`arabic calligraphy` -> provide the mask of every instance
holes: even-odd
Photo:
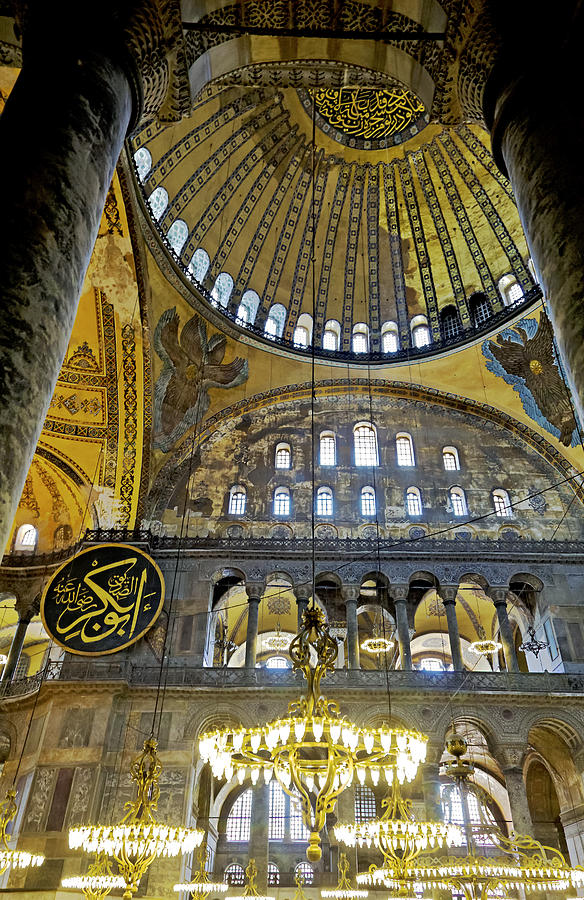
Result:
[[[424,105],[413,93],[402,88],[381,89],[377,88],[354,88],[326,89],[314,90],[314,99],[317,112],[332,126],[347,134],[366,140],[377,140],[386,138],[402,131],[411,125],[424,114]]]
[[[102,544],[83,551],[59,569],[47,586],[41,602],[41,614],[45,628],[50,636],[69,652],[84,655],[98,655],[116,652],[137,641],[156,621],[164,603],[164,583],[160,570],[147,554],[135,547],[119,544]]]

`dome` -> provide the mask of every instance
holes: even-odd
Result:
[[[381,85],[333,87],[213,84],[201,92],[188,120],[166,127],[147,125],[132,138],[132,152],[149,242],[161,268],[189,302],[234,336],[304,355],[314,353],[325,358],[362,358],[390,363],[444,352],[499,328],[541,297],[529,264],[528,252],[511,188],[494,164],[487,133],[478,125],[443,126],[432,121],[422,99],[386,75]]]

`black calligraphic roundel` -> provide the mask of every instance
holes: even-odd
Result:
[[[133,546],[111,543],[89,547],[64,564],[55,574],[45,589],[41,603],[41,616],[46,631],[58,644],[71,653],[90,656],[114,653],[129,646],[143,636],[156,620],[162,609],[164,601],[164,581],[159,568],[147,554]]]

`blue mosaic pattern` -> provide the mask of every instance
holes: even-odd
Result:
[[[344,319],[342,333],[343,347],[347,338],[347,329],[350,335],[352,321],[354,317],[354,304],[357,256],[362,210],[365,170],[358,166],[352,166],[353,177],[348,215],[345,219],[348,223],[347,239],[345,255],[345,267],[344,282],[345,290],[344,301],[346,313]],[[361,283],[358,287],[361,291],[365,290],[366,286]],[[351,313],[347,308],[350,304]]]
[[[379,192],[380,188],[379,181],[379,167],[368,167],[367,200],[367,243],[368,265],[368,304],[370,312],[370,346],[373,351],[380,351],[380,334],[381,322],[379,288]]]
[[[407,312],[406,287],[404,273],[397,201],[397,188],[395,176],[395,168],[391,166],[383,166],[382,171],[389,240],[392,271],[398,327],[401,347],[408,348],[411,343],[409,320]]]

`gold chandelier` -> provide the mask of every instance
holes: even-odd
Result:
[[[37,867],[44,863],[45,857],[39,854],[33,854],[27,851],[10,848],[8,843],[9,837],[7,833],[7,827],[17,814],[17,808],[15,800],[16,790],[12,788],[7,791],[5,799],[0,805],[0,874],[6,872],[8,868],[23,869]]]
[[[264,645],[269,649],[280,651],[287,651],[291,642],[291,638],[287,635],[281,635],[281,629],[280,622],[277,621],[275,633],[267,638]]]
[[[205,900],[209,893],[223,893],[227,891],[228,885],[225,881],[219,882],[214,882],[209,879],[208,873],[206,868],[209,856],[209,851],[205,842],[201,847],[198,854],[199,864],[199,868],[191,882],[186,883],[174,884],[174,892],[188,892],[193,896],[197,895],[201,900]]]
[[[382,801],[385,811],[381,818],[358,823],[338,824],[333,828],[336,839],[349,846],[371,847],[372,845],[382,853],[386,865],[391,867],[394,881],[400,873],[406,873],[413,860],[425,851],[446,846],[461,846],[463,838],[462,832],[459,826],[438,821],[416,821],[411,812],[411,801],[403,799],[398,783],[394,782],[389,796]]]
[[[336,888],[332,889],[322,889],[320,892],[322,898],[333,898],[333,900],[361,900],[368,896],[368,891],[353,887],[348,876],[349,868],[349,862],[345,853],[340,853],[338,863],[338,883]]]
[[[127,812],[118,825],[80,825],[69,830],[69,846],[73,849],[83,848],[88,853],[104,853],[116,861],[125,885],[123,900],[132,900],[132,896],[137,890],[141,878],[156,857],[175,857],[181,853],[186,854],[201,844],[205,832],[199,829],[170,826],[156,822],[155,814],[160,794],[159,780],[162,767],[157,755],[157,740],[150,736],[144,743],[144,750],[133,762],[130,770],[131,778],[136,784],[136,798],[125,805]]]
[[[475,641],[468,645],[468,650],[478,655],[493,655],[499,652],[502,648],[502,644],[498,641],[486,639],[487,638]]]
[[[114,875],[111,870],[111,860],[103,853],[97,853],[94,862],[89,865],[86,875],[68,877],[61,880],[61,884],[63,888],[73,889],[82,891],[87,900],[103,900],[112,890],[125,888],[124,878],[120,875]]]
[[[229,898],[229,900],[248,900],[252,897],[252,900],[276,900],[273,896],[259,894],[256,884],[257,870],[255,863],[255,859],[250,859],[245,871],[247,882],[244,888],[242,895],[236,895]]]
[[[202,735],[199,742],[199,753],[202,760],[210,763],[214,777],[230,781],[235,775],[242,784],[248,775],[255,785],[262,773],[267,784],[274,777],[289,796],[300,796],[304,824],[310,832],[307,857],[313,863],[321,858],[320,833],[341,792],[356,778],[362,784],[368,774],[374,784],[378,784],[383,773],[388,784],[412,780],[425,757],[427,737],[417,732],[383,726],[379,728],[361,728],[340,715],[339,704],[321,695],[320,682],[327,673],[333,671],[337,653],[337,643],[329,634],[323,613],[312,605],[303,614],[301,629],[291,642],[289,649],[294,671],[302,671],[307,681],[306,693],[289,704],[288,716],[251,729],[219,730]],[[311,648],[316,652],[316,666],[311,663]]]

